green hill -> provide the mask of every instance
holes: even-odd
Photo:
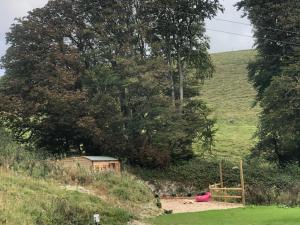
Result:
[[[248,81],[247,76],[247,64],[256,56],[254,51],[248,50],[250,51],[241,51],[213,54],[212,56],[216,70],[215,74],[210,80],[206,81],[202,90],[202,99],[204,99],[213,110],[212,116],[217,120],[216,126],[218,130],[216,136],[216,140],[213,154],[214,153],[218,158],[233,159],[238,159],[247,154],[255,142],[253,136],[256,130],[257,123],[260,110],[258,106],[253,107],[256,93],[252,86]]]

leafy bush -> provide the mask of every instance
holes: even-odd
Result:
[[[186,195],[190,193],[196,193],[203,190],[207,190],[208,186],[211,184],[219,182],[219,166],[218,162],[204,160],[195,158],[186,162],[182,162],[177,164],[174,164],[164,169],[156,170],[152,170],[141,168],[128,168],[131,172],[137,175],[143,179],[148,181],[151,185],[155,186],[152,188],[165,192],[170,195],[175,192],[181,195]],[[224,178],[226,185],[233,185],[237,184],[238,178],[238,172],[236,171],[229,172],[224,174]],[[224,164],[224,171],[229,171],[233,167],[231,163],[227,163],[229,164]]]
[[[273,165],[263,163],[259,162],[252,162],[245,166],[246,187],[247,199],[248,203],[259,204],[272,204],[276,203],[278,204],[295,205],[300,203],[298,198],[298,194],[300,191],[299,185],[300,179],[300,170],[299,166],[295,165],[290,165],[283,168],[279,168]]]
[[[67,225],[94,225],[93,218],[92,219],[93,214],[101,212],[101,220],[102,224],[123,224],[130,220],[131,216],[123,210],[115,208],[107,207],[103,209],[95,207],[97,205],[103,205],[103,203],[100,203],[98,199],[94,199],[94,205],[87,203],[81,202],[80,204],[76,203],[73,199],[61,197],[56,197],[58,198],[53,199],[50,205],[44,209],[47,213],[36,218],[36,224],[51,225],[58,225],[62,224]]]
[[[13,140],[9,133],[0,128],[0,144],[1,142],[0,151],[0,167],[4,167],[33,177],[40,178],[45,178],[50,176],[54,174],[61,173],[61,169],[57,165],[50,163],[50,156],[45,152],[41,151],[37,151],[29,146],[21,145],[13,141]]]
[[[279,204],[294,205],[299,204],[298,194],[300,191],[300,168],[296,165],[290,165],[284,168],[278,168],[277,166],[257,160],[251,160],[244,162],[244,173],[246,188],[246,197],[247,203],[254,204]],[[217,183],[219,182],[219,166],[218,162],[199,159],[196,158],[187,162],[178,164],[172,165],[167,168],[159,170],[152,170],[140,168],[130,168],[128,169],[140,177],[148,181],[154,192],[158,192],[162,195],[166,194],[171,195],[175,192],[180,195],[186,196],[190,193],[194,194],[207,189],[210,184]],[[223,177],[225,186],[229,187],[239,185],[240,181],[238,168],[236,170],[236,164],[231,162],[223,162]]]

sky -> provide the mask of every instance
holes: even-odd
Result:
[[[212,30],[222,31],[244,35],[249,36],[253,36],[252,30],[252,26],[248,25],[244,25],[220,20],[227,20],[236,22],[241,23],[250,24],[250,21],[246,18],[241,17],[243,13],[242,11],[237,11],[234,5],[239,1],[235,0],[220,0],[221,4],[223,5],[225,9],[224,13],[219,13],[215,19],[210,20],[206,21],[207,34],[210,39],[210,47],[211,47],[210,51],[211,53],[232,51],[249,49],[253,48],[254,42],[253,38],[213,31]]]
[[[227,20],[240,22],[245,23],[250,23],[246,18],[241,18],[242,12],[237,12],[233,5],[238,1],[236,0],[220,0],[221,4],[223,4],[225,11],[224,13],[219,13],[217,17],[218,20],[214,19],[210,21],[206,21],[207,29],[207,35],[210,39],[211,53],[231,51],[249,49],[253,47],[254,41],[252,38],[212,31],[213,30],[223,31],[233,33],[241,34],[251,36],[252,34],[252,27],[250,26],[233,23],[229,22],[221,21],[219,19],[223,20]],[[14,23],[14,18],[26,16],[27,12],[35,8],[41,7],[45,5],[48,0],[0,0],[0,57],[4,55],[7,48],[6,40],[5,39],[5,35],[9,30],[11,24]],[[4,70],[0,68],[0,76],[4,74]]]

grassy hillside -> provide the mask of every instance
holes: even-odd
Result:
[[[247,154],[250,148],[254,145],[255,141],[252,137],[256,130],[257,120],[259,111],[259,107],[252,107],[255,99],[255,91],[252,87],[247,78],[247,63],[256,56],[254,51],[237,51],[235,52],[230,52],[214,54],[212,56],[216,68],[216,72],[212,78],[205,82],[202,92],[202,99],[204,99],[213,110],[213,116],[217,121],[216,126],[218,130],[216,136],[216,143],[214,153],[219,158],[234,159],[238,159]]]
[[[101,214],[103,220],[102,224],[126,224],[132,217],[130,213],[123,209],[111,205],[103,201],[99,198],[91,195],[80,193],[76,191],[68,191],[53,183],[48,182],[14,174],[11,172],[0,171],[0,224],[6,225],[27,224],[27,225],[40,224],[48,225],[53,224],[68,224],[72,225],[91,224],[92,215],[97,212]]]
[[[0,168],[0,225],[14,225],[18,224],[35,225],[90,225],[94,224],[91,219],[94,213],[100,213],[102,220],[101,224],[112,225],[124,225],[134,219],[139,220],[145,216],[156,215],[158,211],[154,204],[154,199],[152,194],[143,182],[126,173],[122,176],[110,174],[95,175],[93,179],[91,176],[84,176],[86,180],[73,182],[66,179],[66,177],[61,180],[35,178],[8,170]],[[79,176],[76,179],[84,178]],[[65,184],[61,183],[64,179]]]
[[[101,224],[114,225],[124,225],[134,219],[140,220],[149,215],[155,215],[159,212],[155,204],[155,200],[152,192],[145,184],[145,183],[134,176],[125,172],[121,175],[112,173],[92,173],[79,168],[65,170],[56,161],[45,157],[43,152],[30,151],[22,146],[12,141],[10,135],[0,128],[0,225],[7,225],[85,225],[94,224],[91,219],[94,213],[100,213],[102,220]]]

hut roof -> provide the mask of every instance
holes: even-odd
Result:
[[[104,156],[82,156],[85,158],[91,161],[118,161],[118,159],[110,157]]]

